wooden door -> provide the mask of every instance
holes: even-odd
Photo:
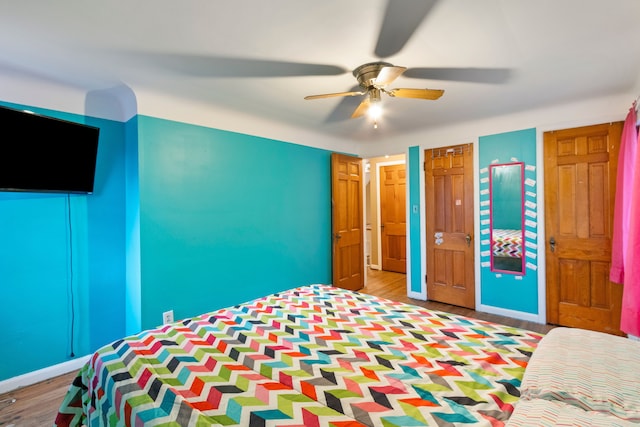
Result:
[[[425,150],[425,170],[427,254],[427,299],[469,308],[475,308],[475,276],[473,234],[474,230],[473,156],[472,144],[457,146]]]
[[[616,172],[620,139],[623,122],[604,124],[544,133],[545,184],[545,207],[547,319],[548,323],[611,333],[619,335],[622,287],[609,281],[610,260]]]
[[[363,182],[362,159],[332,152],[331,161],[332,189],[332,238],[333,282],[334,286],[356,291],[364,286],[364,258],[363,195]]]
[[[381,229],[382,270],[406,273],[406,164],[384,166],[380,167],[380,195]]]

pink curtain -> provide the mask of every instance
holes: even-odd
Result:
[[[627,226],[625,230],[625,218],[623,209],[622,224],[623,277],[623,294],[621,320],[621,330],[629,335],[640,336],[640,149],[637,149],[638,141],[638,131],[636,125],[637,115],[635,102],[627,118],[623,132],[623,144],[630,144],[634,146],[632,156],[622,158],[625,178],[623,183],[619,181],[617,185],[623,184],[623,208],[625,201],[629,206],[628,216],[626,216]],[[616,197],[616,209],[619,202]],[[631,150],[626,149],[627,156]],[[633,171],[626,171],[627,167]],[[632,119],[628,120],[631,114]]]
[[[612,259],[610,273],[610,280],[615,283],[624,284],[624,260],[627,252],[629,231],[631,203],[633,192],[633,180],[635,167],[638,136],[636,125],[636,103],[634,102],[627,115],[624,123],[620,147],[617,174],[612,245]],[[640,186],[636,189],[640,191]]]

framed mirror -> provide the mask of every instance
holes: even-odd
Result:
[[[521,161],[511,163],[489,165],[489,175],[490,203],[491,271],[510,274],[525,275],[524,218],[524,165]]]

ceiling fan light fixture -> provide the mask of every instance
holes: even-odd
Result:
[[[372,102],[367,112],[367,116],[371,119],[373,120],[377,120],[381,118],[383,111],[382,105],[380,101],[376,102]]]
[[[376,88],[372,88],[369,92],[369,107],[367,111],[367,116],[374,121],[375,127],[377,127],[377,120],[381,117],[383,112],[381,99],[380,90]]]
[[[368,116],[372,119],[376,120],[380,118],[382,115],[382,106],[379,102],[371,105],[368,111]]]
[[[400,66],[395,66],[390,63],[384,62],[372,62],[361,65],[352,71],[359,84],[349,92],[328,93],[326,94],[305,96],[305,99],[315,99],[335,97],[348,97],[365,95],[351,115],[351,118],[358,118],[365,115],[371,119],[374,123],[374,128],[377,128],[377,121],[382,116],[381,99],[381,95],[383,92],[391,97],[433,100],[437,99],[443,94],[444,90],[405,88],[398,88],[390,89],[386,87],[393,82],[403,74],[407,68]]]
[[[378,125],[378,120],[381,118],[382,114],[382,107],[379,101],[375,103],[371,104],[367,112],[367,116],[373,121],[374,129],[377,129]]]

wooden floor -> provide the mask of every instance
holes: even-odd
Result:
[[[0,427],[32,427],[51,426],[66,392],[76,374],[73,372],[33,385],[0,395]],[[404,274],[374,270],[369,270],[367,278],[367,285],[361,292],[393,300],[421,306],[429,309],[443,311],[531,330],[536,332],[545,333],[552,329],[552,325],[544,325],[501,316],[478,312],[468,309],[435,302],[416,300],[406,296],[406,278]]]
[[[21,388],[12,392],[0,395],[0,426],[5,427],[37,427],[52,426],[54,422],[58,407],[61,403],[64,396],[76,373],[72,372],[31,386]]]
[[[493,314],[485,313],[466,308],[430,301],[424,301],[407,297],[406,280],[406,274],[377,270],[369,270],[367,273],[367,285],[360,292],[398,301],[420,306],[432,310],[437,310],[507,325],[545,334],[555,326],[536,323]]]

